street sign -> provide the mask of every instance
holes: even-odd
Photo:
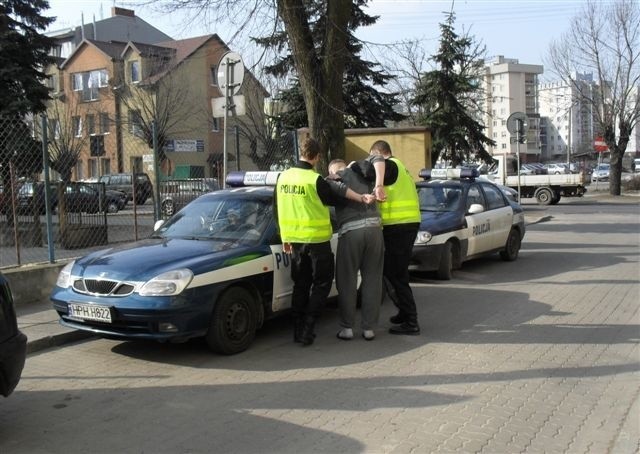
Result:
[[[598,152],[604,152],[608,151],[608,147],[606,143],[603,138],[599,136],[595,138],[594,145],[594,150]]]
[[[228,85],[229,94],[236,94],[239,90],[243,82],[245,69],[242,59],[239,54],[232,52],[227,52],[221,58],[218,65],[217,80],[219,86],[224,92]]]
[[[529,127],[528,123],[528,119],[526,115],[522,112],[514,112],[508,117],[506,126],[508,130],[511,134],[516,134],[525,135]]]
[[[246,114],[245,100],[244,95],[235,95],[229,99],[227,103],[224,97],[212,98],[211,100],[213,116],[215,118],[223,118],[225,115],[225,110],[226,108],[229,116],[240,116]]]

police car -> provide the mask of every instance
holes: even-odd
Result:
[[[61,271],[50,297],[63,325],[68,327],[92,332],[105,337],[127,339],[152,339],[160,341],[184,341],[191,338],[204,336],[211,349],[222,354],[234,354],[247,349],[255,337],[255,333],[265,320],[290,308],[292,288],[289,256],[283,253],[272,210],[273,194],[278,172],[231,172],[227,179],[227,189],[203,195],[193,201],[156,229],[149,239],[92,253],[68,264]]]
[[[523,237],[525,233],[524,212],[519,204],[509,199],[497,185],[487,180],[478,178],[479,174],[476,169],[423,169],[419,175],[424,180],[416,183],[420,203],[421,217],[420,229],[414,244],[410,270],[417,271],[436,271],[439,279],[448,280],[452,278],[452,270],[460,268],[463,262],[484,254],[498,252],[504,261],[513,261],[517,259]]]

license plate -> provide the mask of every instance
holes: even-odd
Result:
[[[82,320],[89,320],[107,323],[111,323],[112,321],[110,307],[86,304],[70,303],[68,306],[68,314],[70,318]]]

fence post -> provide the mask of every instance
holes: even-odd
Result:
[[[152,131],[154,172],[155,176],[154,193],[154,223],[160,219],[160,182],[159,159],[158,147],[157,128],[156,121],[152,119]]]
[[[55,263],[55,250],[53,242],[53,228],[51,208],[51,195],[49,169],[48,137],[47,130],[48,121],[46,114],[42,114],[41,118],[42,122],[42,143],[43,163],[45,204],[46,224],[47,240],[49,263]],[[36,193],[34,187],[34,198]]]

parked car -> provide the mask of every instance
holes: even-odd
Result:
[[[420,203],[421,223],[414,246],[410,267],[411,271],[436,271],[439,279],[447,280],[452,278],[452,271],[461,267],[463,262],[485,254],[499,252],[501,258],[506,261],[513,261],[517,259],[525,232],[524,211],[518,203],[511,201],[497,185],[484,178],[479,178],[478,172],[466,172],[453,169],[424,169],[419,174],[425,180],[416,183]]]
[[[547,170],[547,174],[566,174],[571,173],[567,165],[560,163],[549,163],[544,165]]]
[[[591,175],[591,182],[602,181],[608,181],[609,177],[610,165],[608,164],[598,164],[594,169]]]
[[[4,276],[0,271],[0,394],[7,397],[11,394],[19,382],[26,358],[27,338],[18,328],[13,299],[9,284]]]
[[[99,179],[100,182],[105,184],[106,189],[116,190],[124,192],[127,196],[127,201],[132,201],[135,193],[136,201],[135,199],[136,204],[144,204],[151,195],[152,195],[153,187],[147,174],[143,173],[119,173],[113,174],[102,175]]]
[[[97,213],[101,210],[110,213],[116,213],[126,205],[126,194],[120,191],[104,190],[104,195],[100,197],[101,192],[100,185],[87,183],[71,182],[64,187],[65,208],[67,212],[82,212]],[[45,214],[45,187],[43,182],[32,182],[28,181],[21,184],[17,197],[17,207],[20,214],[30,213]],[[50,188],[50,205],[52,213],[56,213],[59,205],[59,189],[60,183],[51,183]]]
[[[275,184],[277,172],[230,172],[226,185],[233,188],[202,194],[165,222],[160,221],[151,238],[95,252],[71,262],[62,269],[50,297],[63,325],[71,328],[88,331],[110,338],[129,339],[147,339],[178,342],[197,337],[204,337],[211,350],[225,354],[234,354],[247,349],[264,320],[285,312],[290,308],[292,288],[290,256],[283,253],[272,210],[274,189],[265,183]],[[242,222],[235,225],[231,211],[238,211]],[[254,187],[241,187],[251,181]]]
[[[173,180],[163,181],[160,186],[161,209],[163,214],[167,217],[171,216],[182,208],[191,201],[196,198],[205,193],[215,191],[220,189],[217,179],[211,178],[203,178],[199,179]]]

